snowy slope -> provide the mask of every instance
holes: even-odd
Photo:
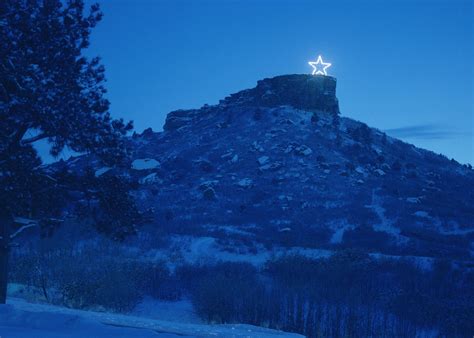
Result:
[[[16,298],[9,299],[9,304],[0,306],[0,337],[13,338],[61,338],[65,337],[72,338],[105,338],[111,337],[118,338],[191,337],[263,337],[303,337],[299,335],[247,325],[211,325],[182,323],[166,321],[108,313],[76,310],[49,305],[37,304],[32,304]]]
[[[154,132],[150,129],[131,137],[132,160],[125,167],[99,172],[103,176],[119,173],[129,178],[136,186],[134,195],[140,208],[151,212],[149,226],[142,228],[145,238],[161,231],[169,235],[167,242],[180,249],[186,245],[175,238],[191,238],[190,251],[182,253],[184,257],[195,256],[202,252],[228,260],[247,260],[261,263],[274,248],[302,248],[331,251],[349,247],[362,249],[371,253],[395,256],[439,257],[468,261],[474,256],[474,171],[469,167],[388,136],[378,130],[348,118],[337,118],[339,110],[336,95],[336,80],[330,76],[286,75],[259,81],[256,87],[233,94],[213,106],[206,105],[199,109],[169,112],[163,132]],[[90,157],[83,156],[51,167],[64,168],[79,174],[89,166],[101,171],[102,165]]]

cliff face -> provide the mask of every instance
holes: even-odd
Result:
[[[339,114],[339,108],[338,101],[336,97],[336,79],[328,76],[317,76],[296,74],[290,75],[279,76],[258,81],[257,86],[251,89],[241,91],[231,95],[220,102],[219,107],[234,106],[256,106],[264,108],[276,107],[286,105],[294,107],[292,108],[310,111],[318,111]],[[178,110],[168,114],[163,130],[173,130],[192,122],[195,118],[199,118],[199,114],[203,110]]]
[[[242,91],[232,95],[223,101],[224,104],[239,104],[252,105],[264,107],[277,107],[283,105],[288,105],[298,109],[310,111],[322,111],[334,113],[339,113],[338,101],[336,97],[336,78],[325,76],[297,75],[285,75],[258,81],[257,86],[252,89]]]
[[[256,87],[229,96],[216,105],[193,110],[181,110],[169,113],[163,132],[155,133],[149,130],[132,138],[133,159],[126,174],[139,185],[135,195],[140,207],[154,210],[152,222],[147,231],[163,231],[171,236],[187,236],[203,238],[222,251],[253,255],[276,248],[306,248],[331,251],[343,247],[359,248],[372,253],[409,256],[442,257],[470,260],[474,235],[474,171],[442,157],[392,138],[359,122],[339,117],[338,101],[336,97],[336,81],[333,77],[304,75],[287,75],[259,81]],[[71,168],[90,165],[85,157],[71,161]]]

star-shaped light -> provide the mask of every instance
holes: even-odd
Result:
[[[322,61],[322,59],[321,55],[319,55],[316,62],[312,61],[308,62],[309,65],[313,67],[312,75],[327,75],[326,69],[330,67],[331,65],[331,63],[326,63]]]

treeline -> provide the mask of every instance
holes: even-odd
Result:
[[[474,273],[462,270],[442,261],[435,262],[431,269],[422,270],[407,261],[383,260],[374,259],[364,253],[351,250],[343,250],[328,258],[312,259],[301,256],[288,256],[269,261],[263,269],[258,269],[247,263],[222,263],[215,265],[181,265],[171,272],[164,262],[145,262],[137,257],[133,259],[122,257],[117,253],[106,258],[91,250],[84,250],[75,253],[59,251],[33,255],[29,253],[15,256],[11,281],[34,287],[49,302],[77,308],[94,308],[101,307],[109,310],[125,312],[132,310],[146,294],[156,298],[171,300],[190,297],[197,313],[203,320],[213,323],[246,323],[300,333],[310,337],[412,337],[431,332],[443,337],[469,336],[474,330]]]
[[[315,260],[299,256],[289,256],[269,262],[264,270],[259,272],[247,264],[226,263],[210,268],[204,266],[200,272],[195,271],[191,274],[199,277],[190,288],[197,312],[206,320],[216,322],[243,322],[301,333],[310,337],[412,337],[434,330],[441,336],[464,336],[474,332],[474,273],[457,270],[446,262],[436,262],[431,270],[424,271],[405,261],[385,261],[375,260],[363,253],[352,251],[342,251],[329,258]]]

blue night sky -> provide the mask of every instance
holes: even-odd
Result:
[[[258,79],[293,73],[311,73],[311,68],[307,63],[322,54],[325,61],[334,64],[327,72],[338,79],[337,91],[342,115],[360,120],[416,145],[454,158],[463,163],[474,163],[473,120],[473,7],[471,1],[450,0],[438,1],[321,1],[161,1],[99,0],[105,17],[92,34],[92,44],[86,54],[101,56],[106,67],[112,115],[134,120],[136,130],[140,132],[148,126],[160,131],[168,111],[184,108],[200,108],[204,103],[213,104],[230,93],[255,86]]]

